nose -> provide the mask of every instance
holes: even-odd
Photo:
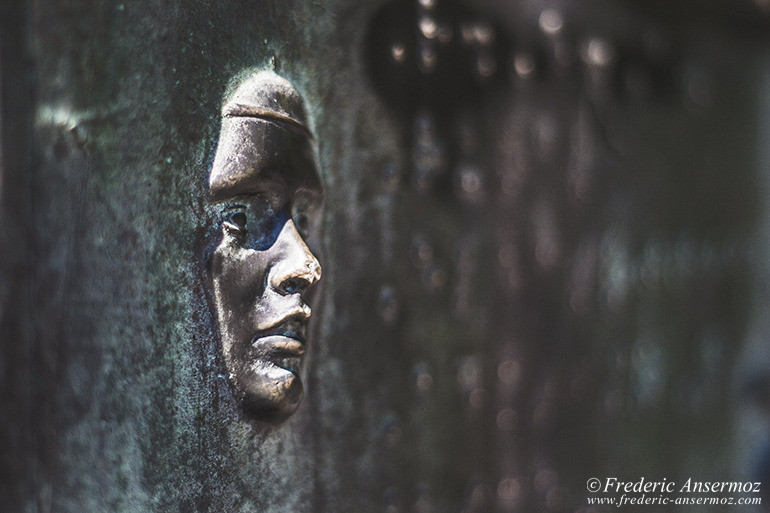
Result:
[[[288,220],[279,233],[275,246],[277,254],[268,278],[270,288],[283,295],[300,294],[320,279],[322,272],[321,266],[297,230],[292,220]]]

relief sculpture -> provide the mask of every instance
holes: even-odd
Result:
[[[303,396],[300,368],[306,349],[307,326],[311,315],[310,296],[321,275],[321,267],[306,239],[319,220],[323,190],[314,160],[313,142],[301,96],[288,81],[272,72],[264,71],[247,78],[224,105],[220,137],[209,179],[209,198],[217,212],[217,243],[209,262],[211,294],[218,323],[224,364],[232,392],[241,411],[253,420],[280,423],[295,412]]]

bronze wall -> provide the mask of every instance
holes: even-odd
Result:
[[[3,458],[0,502],[5,511],[272,511],[364,512],[586,511],[588,477],[732,480],[751,473],[753,454],[736,457],[735,406],[746,399],[735,365],[750,318],[753,272],[766,255],[753,251],[762,204],[759,105],[766,46],[761,12],[711,2],[700,13],[606,2],[469,2],[329,1],[38,1],[2,6],[1,34],[0,312]],[[320,256],[325,271],[309,348],[305,399],[296,414],[278,429],[248,422],[238,413],[224,379],[216,328],[203,288],[205,236],[212,220],[204,196],[217,142],[223,96],[234,76],[259,68],[272,68],[293,82],[307,101],[326,193]]]

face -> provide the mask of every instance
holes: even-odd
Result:
[[[300,370],[307,343],[307,326],[311,316],[310,295],[321,276],[321,267],[306,243],[320,216],[321,187],[313,156],[311,135],[308,129],[302,99],[289,82],[271,72],[264,72],[247,79],[224,107],[220,138],[209,180],[209,196],[217,211],[218,243],[210,261],[212,296],[219,326],[223,358],[232,391],[243,413],[253,419],[278,423],[296,411],[303,394]]]
[[[299,372],[307,342],[307,327],[311,314],[309,295],[313,286],[321,278],[321,266],[305,242],[305,237],[318,216],[320,191],[293,188],[273,181],[264,184],[262,191],[245,195],[238,195],[219,203],[221,240],[214,253],[211,263],[215,303],[220,326],[223,354],[231,385],[244,412],[261,420],[281,421],[295,411],[304,394]]]

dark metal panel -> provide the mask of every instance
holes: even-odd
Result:
[[[3,331],[3,435],[21,440],[3,461],[9,509],[40,511],[577,511],[586,506],[586,479],[611,475],[721,479],[735,463],[729,446],[733,371],[748,316],[750,245],[760,200],[756,187],[756,81],[762,42],[641,14],[616,3],[528,2],[245,1],[115,2],[31,1],[25,11],[4,6],[2,40],[2,163],[0,320]],[[271,69],[291,82],[305,102],[325,197],[321,237],[309,242],[323,267],[304,368],[305,399],[281,425],[267,425],[245,416],[233,396],[206,285],[212,229],[218,219],[206,196],[227,95],[249,72]],[[33,62],[7,55],[29,37]],[[35,103],[26,82],[7,78],[32,70]]]

